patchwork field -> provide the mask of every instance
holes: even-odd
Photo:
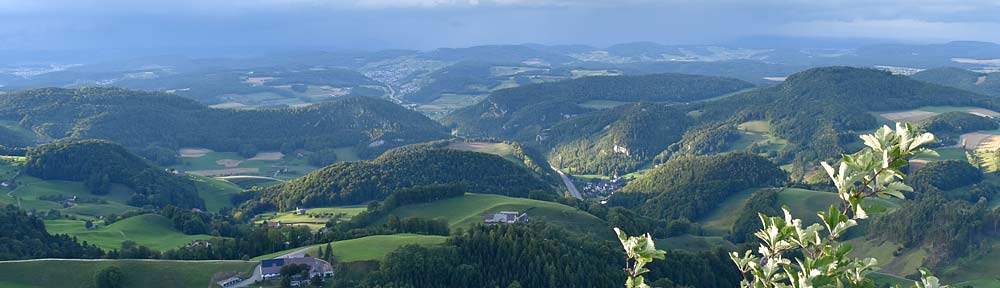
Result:
[[[926,106],[912,110],[887,112],[878,114],[876,115],[888,121],[895,122],[919,122],[927,119],[942,113],[953,112],[964,112],[980,116],[989,117],[996,117],[1000,116],[1000,113],[987,109],[975,107],[936,106]]]
[[[85,241],[105,249],[120,249],[122,241],[129,240],[134,241],[138,244],[160,251],[181,247],[190,243],[194,240],[207,240],[213,237],[209,235],[186,235],[173,228],[170,220],[157,214],[145,214],[124,219],[107,226],[103,226],[93,229],[85,229],[84,221],[74,220],[46,220],[45,224],[48,231],[54,234],[66,234],[76,237],[81,241]]]
[[[243,175],[264,176],[287,180],[302,176],[318,168],[308,164],[306,159],[297,155],[285,155],[279,152],[261,152],[250,158],[245,158],[234,152],[218,152],[201,148],[186,148],[180,150],[181,163],[167,168],[180,170],[188,174],[203,176],[220,176]]]
[[[94,276],[101,270],[110,266],[118,266],[124,274],[123,287],[146,287],[150,288],[165,287],[212,287],[216,281],[236,275],[249,276],[258,262],[242,261],[180,261],[158,260],[102,260],[98,261],[76,260],[39,260],[27,262],[0,262],[0,287],[22,287],[26,288],[61,287],[95,287]],[[50,277],[39,277],[46,274]]]
[[[344,206],[340,207],[333,207],[315,208],[307,209],[305,213],[300,215],[293,212],[282,212],[261,214],[256,216],[254,221],[261,224],[265,221],[278,221],[285,225],[299,225],[308,227],[314,230],[322,229],[329,220],[335,220],[338,222],[350,220],[352,217],[366,210],[367,206]]]
[[[427,203],[404,206],[393,210],[391,214],[402,218],[409,217],[416,217],[432,219],[446,219],[453,230],[459,228],[466,228],[478,223],[483,223],[483,215],[504,211],[526,212],[532,221],[544,221],[552,225],[564,227],[572,231],[585,231],[600,236],[612,237],[613,234],[607,224],[598,218],[585,212],[558,203],[488,194],[467,194],[460,197],[446,199]]]
[[[429,103],[420,105],[416,107],[416,110],[431,116],[433,118],[441,117],[455,110],[477,103],[486,97],[486,94],[477,95],[444,93],[438,98]]]

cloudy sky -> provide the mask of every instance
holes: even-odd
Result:
[[[599,46],[632,41],[652,41],[669,44],[725,43],[747,37],[766,35],[789,36],[875,38],[911,42],[940,42],[958,40],[1000,41],[1000,0],[831,0],[827,1],[805,0],[406,0],[88,0],[0,0],[0,50],[57,50],[120,49],[159,51],[174,49],[253,47],[310,47],[368,49],[400,48],[415,49],[509,43],[584,44]]]

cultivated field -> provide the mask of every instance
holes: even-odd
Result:
[[[122,241],[129,240],[134,241],[138,244],[160,251],[181,247],[190,243],[194,240],[207,240],[213,237],[209,235],[186,235],[174,229],[169,219],[157,214],[145,214],[124,219],[107,226],[101,226],[95,229],[86,229],[83,221],[75,220],[46,220],[45,224],[48,231],[54,234],[66,234],[76,237],[81,241],[85,241],[105,249],[120,249]]]
[[[1000,113],[987,109],[975,107],[936,106],[926,106],[914,110],[887,112],[878,114],[876,115],[888,121],[895,122],[919,122],[927,119],[942,113],[953,112],[964,112],[980,116],[989,117],[996,117],[1000,116]]]
[[[182,171],[188,174],[211,177],[217,176],[247,175],[272,177],[282,179],[290,179],[302,176],[317,168],[309,165],[304,157],[285,155],[280,152],[273,151],[269,152],[261,152],[250,158],[245,158],[234,152],[218,152],[201,148],[187,148],[179,150],[182,163],[168,167]],[[285,172],[275,173],[280,170]],[[354,148],[346,148],[352,150]]]
[[[110,266],[118,266],[124,274],[123,287],[171,288],[176,287],[217,287],[214,282],[237,274],[250,275],[258,262],[242,261],[179,261],[157,260],[108,260],[98,261],[76,260],[38,260],[29,262],[0,263],[0,287],[42,288],[47,287],[95,287],[94,277],[100,270]]]

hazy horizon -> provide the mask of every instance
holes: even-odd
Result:
[[[728,44],[755,37],[843,39],[874,39],[881,42],[938,43],[962,40],[1000,42],[1000,18],[1000,1],[835,1],[831,3],[813,3],[809,1],[714,1],[492,0],[355,0],[333,1],[297,0],[222,1],[145,1],[138,3],[123,0],[97,1],[42,0],[29,2],[0,0],[0,51],[124,51],[166,54],[176,51],[236,50],[257,49],[265,50],[340,49],[369,50],[398,49],[428,50],[440,47],[463,47],[492,44],[580,44],[601,47],[619,43],[647,41],[665,44]]]

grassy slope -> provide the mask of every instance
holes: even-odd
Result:
[[[216,212],[225,207],[232,207],[231,196],[240,193],[243,189],[236,185],[227,181],[213,178],[194,175],[188,175],[195,183],[197,187],[199,195],[205,202],[206,208],[209,211]]]
[[[334,257],[341,262],[347,262],[369,260],[380,260],[387,254],[402,246],[410,244],[425,245],[435,245],[444,243],[448,237],[443,236],[410,234],[397,234],[393,235],[377,235],[348,240],[329,242],[334,252]],[[302,249],[302,247],[298,247],[253,258],[253,260],[269,259]],[[317,256],[319,247],[324,245],[312,245],[305,253],[313,256]]]
[[[66,234],[77,237],[81,241],[85,241],[105,249],[119,249],[122,241],[131,240],[155,250],[163,251],[168,249],[181,247],[189,243],[193,240],[206,240],[212,237],[208,235],[186,235],[173,228],[169,219],[155,214],[145,214],[124,219],[107,226],[102,226],[98,228],[89,230],[85,229],[83,221],[71,220],[45,220],[46,227],[49,232],[55,234]]]
[[[502,157],[507,160],[523,166],[524,162],[514,156],[514,148],[510,144],[502,143],[472,142],[456,142],[448,145],[446,148],[467,151],[471,151],[496,155]]]
[[[208,287],[216,281],[240,273],[249,274],[258,262],[230,261],[184,262],[172,261],[151,261],[129,260],[94,261],[64,260],[47,260],[33,262],[11,263],[0,263],[0,287],[94,287],[94,275],[100,270],[113,265],[120,267],[124,275],[124,287]],[[50,277],[38,277],[44,275]]]
[[[510,211],[527,212],[532,221],[541,220],[554,225],[563,227],[571,231],[581,231],[593,233],[598,235],[611,237],[610,228],[600,219],[587,213],[568,206],[552,202],[485,194],[467,194],[461,197],[446,199],[428,203],[404,206],[394,210],[391,214],[401,217],[415,217],[435,219],[446,219],[452,229],[469,227],[477,223],[482,223],[484,214],[502,211]]]

